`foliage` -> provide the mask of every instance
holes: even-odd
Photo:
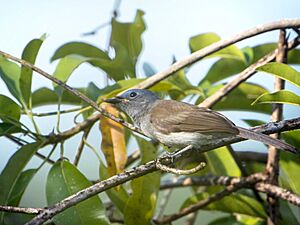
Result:
[[[44,148],[51,135],[47,136],[44,131],[40,131],[40,127],[33,112],[38,106],[66,104],[80,107],[79,115],[86,119],[85,111],[90,109],[80,99],[53,83],[53,88],[43,87],[32,91],[32,70],[0,56],[0,76],[11,95],[7,96],[0,94],[0,135],[15,140],[21,146],[9,159],[0,176],[0,205],[19,206],[23,194],[33,177],[48,162],[45,158],[41,165],[33,169],[27,169],[27,165],[38,150]],[[139,58],[143,47],[142,35],[146,28],[143,11],[138,11],[133,21],[129,23],[123,23],[114,18],[111,23],[110,48],[114,53],[114,57],[110,52],[82,42],[69,42],[59,47],[50,59],[58,62],[53,76],[66,83],[78,67],[83,64],[88,64],[103,71],[111,81],[104,89],[91,82],[87,87],[76,88],[99,104],[104,99],[115,95],[147,79],[137,77],[137,67],[140,63]],[[180,70],[167,79],[156,84],[150,89],[176,100],[191,99],[199,103],[219,90],[226,82],[275,48],[276,43],[267,43],[252,47],[239,48],[233,44],[205,58],[214,57],[215,61],[198,85],[192,84],[187,76],[188,70]],[[96,151],[101,151],[105,157],[100,159],[99,178],[104,180],[131,167],[127,162],[128,153],[125,147],[129,148],[132,141],[137,143],[141,153],[140,161],[136,160],[134,164],[142,164],[157,158],[161,146],[144,140],[130,133],[118,124],[102,116],[97,133],[92,134],[102,138],[101,147],[96,147],[87,142],[87,137],[83,138],[83,143]],[[152,220],[157,213],[157,206],[160,202],[159,195],[160,180],[165,176],[157,172],[129,181],[129,185],[121,185],[106,192],[114,210],[111,214],[127,224],[153,224]],[[279,103],[300,105],[300,96],[293,92],[285,90],[271,93],[260,83],[244,82],[214,106],[215,110],[231,110],[271,114],[271,103]],[[228,196],[201,209],[208,211],[220,211],[226,213],[226,217],[218,218],[209,224],[265,224],[266,216],[263,203],[258,201],[250,191]],[[61,158],[52,165],[47,178],[46,195],[49,206],[91,185],[91,181],[71,162]],[[53,222],[57,224],[111,224],[108,211],[103,202],[102,196],[94,196],[54,217]],[[226,146],[203,154],[208,165],[205,169],[206,174],[230,176],[242,176],[241,165]],[[284,187],[300,194],[300,185],[297,172],[300,168],[299,158],[283,153],[281,157],[280,181]],[[258,75],[263,77],[265,72],[281,78],[300,88],[300,73],[290,65],[272,62],[260,67]],[[216,33],[205,33],[193,37],[188,41],[192,53],[221,39]],[[182,207],[186,207],[217,192],[221,187],[209,188],[204,186],[199,189],[192,189],[192,193],[182,203]],[[31,40],[23,50],[22,59],[34,64],[45,37]],[[0,224],[21,224],[32,217],[17,217],[11,222],[12,213],[2,213],[0,215]],[[288,219],[290,224],[298,224],[295,212],[288,203],[281,207],[283,221],[286,215],[294,215]],[[300,147],[299,130],[285,133],[284,138],[294,145]],[[288,63],[299,64],[300,48],[289,52]],[[263,164],[255,161],[247,161],[246,168],[252,168],[248,172],[259,171]],[[146,76],[151,77],[155,71],[148,62],[144,62],[144,71]],[[25,114],[32,122],[34,130],[25,126],[20,114]],[[105,106],[106,110],[118,116],[126,117],[110,106]],[[63,150],[64,141],[60,141],[60,146]],[[75,156],[77,150],[69,149]],[[52,151],[58,151],[55,144]],[[51,152],[47,157],[51,158]]]

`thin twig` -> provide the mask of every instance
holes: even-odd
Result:
[[[269,176],[268,182],[274,185],[278,185],[279,167],[279,150],[273,146],[269,146],[269,150],[268,159],[266,167],[266,171],[268,172]],[[278,203],[279,205],[278,199],[272,195],[267,195],[268,209],[268,225],[275,225],[279,224],[279,208]],[[276,61],[282,63],[286,63],[287,59],[287,49],[286,34],[285,30],[281,30],[280,32],[278,44],[278,52],[276,56]],[[283,108],[283,104],[274,104],[273,107],[272,117],[272,121],[278,121],[282,119]],[[284,89],[284,80],[279,78],[275,77],[274,91],[279,91]],[[276,133],[271,135],[274,138],[280,138],[280,133]]]
[[[91,126],[85,129],[83,134],[78,148],[77,153],[74,160],[74,165],[77,166],[79,162],[83,149],[85,145],[85,141],[83,140],[86,140],[88,136],[91,129]]]
[[[193,63],[200,60],[205,57],[224,48],[240,41],[259,34],[278,29],[289,28],[296,28],[300,27],[300,19],[289,19],[285,20],[282,20],[266,24],[256,26],[245,31],[239,33],[227,39],[223,39],[195,52],[188,56],[176,62],[165,70],[154,75],[150,77],[144,81],[133,87],[134,88],[138,88],[142,89],[151,87],[162,80],[165,79],[176,72]]]

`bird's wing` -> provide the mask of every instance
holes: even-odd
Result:
[[[237,134],[238,130],[232,122],[224,116],[214,111],[204,108],[193,105],[172,100],[161,100],[150,110],[150,122],[156,129],[162,133],[179,132],[188,132],[211,133],[224,133]]]

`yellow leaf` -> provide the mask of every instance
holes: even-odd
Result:
[[[108,172],[109,176],[112,176],[123,171],[127,160],[126,146],[125,141],[125,135],[123,126],[108,118],[102,116],[100,120],[99,126],[102,133],[102,137],[101,148],[104,155],[106,159]],[[104,103],[102,106],[108,112],[115,116],[119,116],[119,111],[115,108],[109,104]]]

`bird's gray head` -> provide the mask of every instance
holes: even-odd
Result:
[[[131,117],[135,122],[139,123],[139,119],[144,116],[157,100],[159,99],[155,94],[148,90],[140,89],[132,89],[127,91],[121,95],[117,96],[114,98],[106,99],[105,102],[111,103]]]

